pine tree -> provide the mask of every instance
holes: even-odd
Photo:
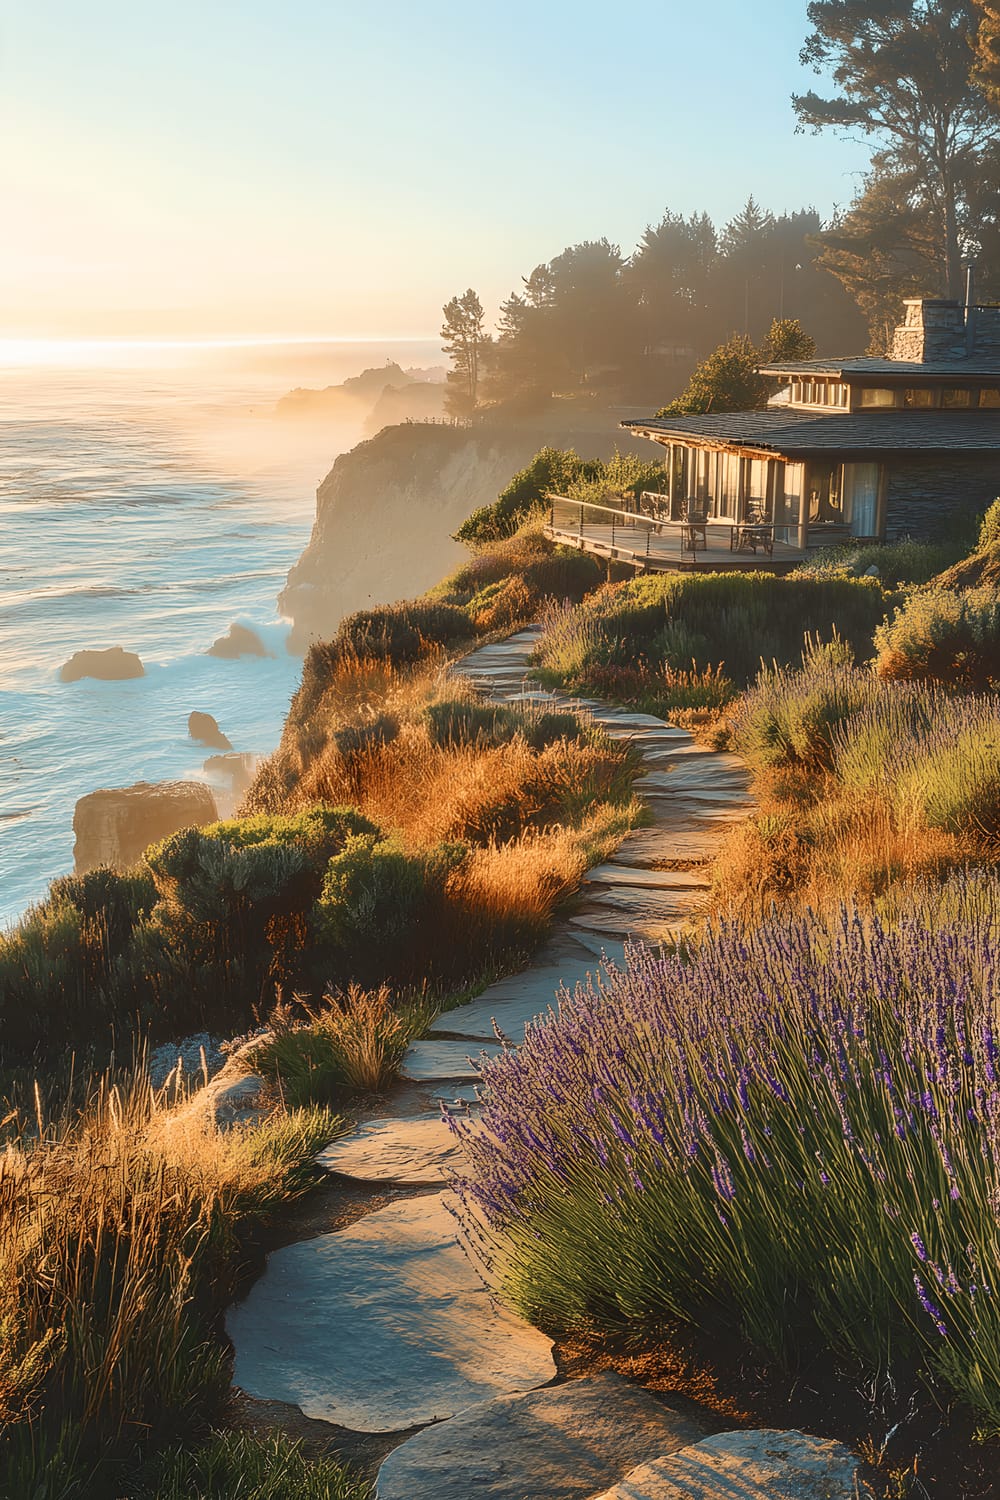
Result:
[[[476,409],[483,358],[492,341],[485,328],[482,304],[476,292],[470,288],[463,294],[454,296],[443,308],[444,322],[441,332],[443,351],[451,358],[452,366],[447,375],[447,408],[455,416],[468,416]]]

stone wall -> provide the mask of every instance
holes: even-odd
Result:
[[[947,459],[927,460],[890,460],[887,465],[886,518],[886,539],[891,541],[909,537],[921,540],[940,540],[948,537],[967,512],[982,512],[1000,493],[1000,456],[955,456]]]

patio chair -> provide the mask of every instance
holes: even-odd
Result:
[[[681,551],[694,554],[697,550],[705,550],[707,546],[707,524],[708,500],[695,496],[688,496],[684,503],[681,534]]]

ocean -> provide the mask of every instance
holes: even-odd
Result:
[[[315,511],[315,489],[338,455],[361,438],[361,422],[287,422],[274,417],[275,400],[295,386],[322,387],[392,358],[407,366],[439,362],[437,346],[424,343],[330,343],[276,345],[0,345],[0,923],[8,924],[44,894],[51,878],[71,870],[75,800],[92,790],[174,778],[207,779],[202,762],[211,753],[188,738],[187,719],[192,709],[212,713],[236,750],[264,754],[275,748],[302,662],[286,650],[287,624],[277,616],[276,597],[308,537]],[[125,682],[59,682],[59,669],[76,650],[119,645],[140,655],[147,675]],[[225,661],[205,653],[235,620],[255,629],[274,656]]]

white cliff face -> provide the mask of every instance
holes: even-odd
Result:
[[[451,536],[473,510],[492,502],[513,476],[545,444],[575,448],[582,453],[607,456],[620,438],[616,416],[609,414],[595,429],[560,431],[555,422],[463,428],[410,422],[386,429],[339,458],[317,492],[317,515],[308,547],[291,570],[278,607],[295,622],[290,644],[301,652],[314,640],[332,637],[343,617],[355,610],[414,596],[432,587],[468,554]]]

